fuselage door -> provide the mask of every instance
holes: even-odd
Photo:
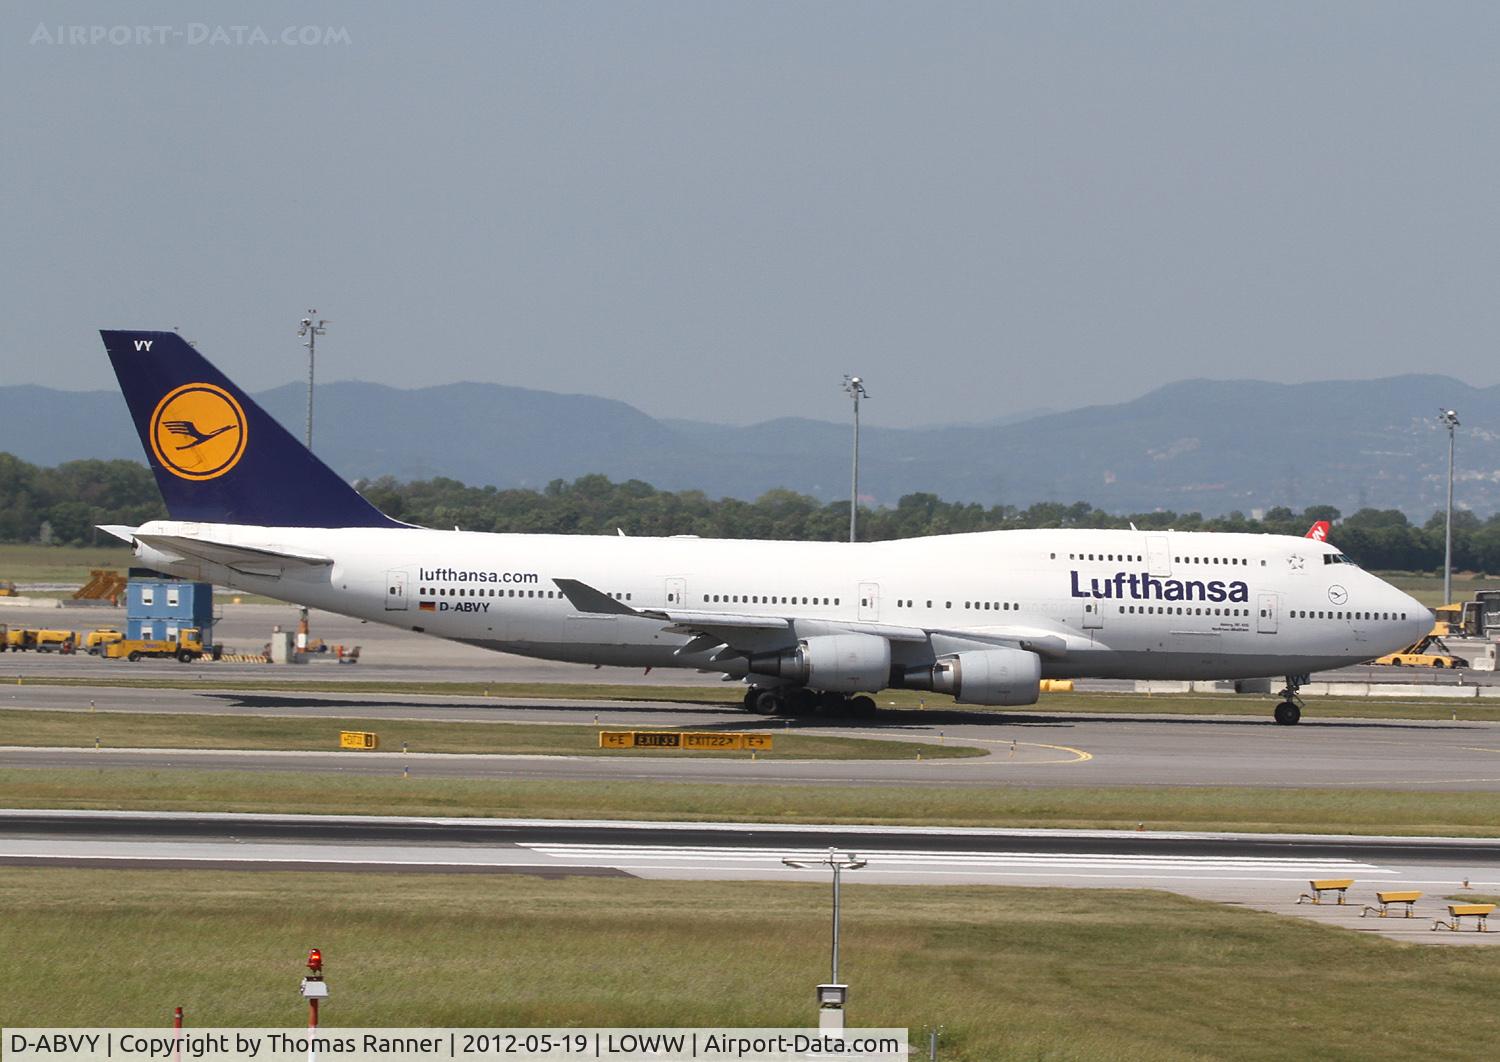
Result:
[[[858,618],[862,621],[875,622],[879,621],[879,587],[877,583],[861,583],[858,588],[859,602]]]
[[[1258,624],[1257,629],[1259,633],[1276,633],[1278,628],[1278,603],[1279,595],[1272,593],[1259,593],[1257,609],[1258,617]]]
[[[1150,576],[1162,578],[1171,576],[1171,559],[1167,536],[1163,535],[1147,535],[1148,559],[1148,572]]]
[[[1084,629],[1102,629],[1103,611],[1102,602],[1098,598],[1084,601],[1083,608],[1083,620],[1082,625]]]
[[[666,578],[665,583],[665,600],[668,607],[674,609],[683,609],[686,605],[686,581],[682,578]]]
[[[403,570],[388,571],[386,583],[387,589],[385,607],[386,611],[407,610],[407,572]]]

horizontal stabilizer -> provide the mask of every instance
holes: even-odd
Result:
[[[219,565],[244,574],[279,576],[289,568],[308,568],[330,566],[334,563],[331,557],[299,551],[251,547],[176,535],[134,534],[135,540],[158,551]]]

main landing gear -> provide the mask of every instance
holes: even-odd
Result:
[[[863,716],[875,715],[877,709],[875,701],[869,696],[862,695],[850,696],[838,693],[821,692],[802,687],[763,688],[751,686],[744,695],[744,706],[750,711],[763,715],[809,715],[813,714]]]
[[[1275,708],[1274,717],[1277,724],[1289,726],[1297,724],[1301,719],[1302,700],[1297,694],[1298,689],[1308,681],[1309,676],[1304,675],[1294,676],[1288,675],[1286,688],[1280,693],[1281,701]]]

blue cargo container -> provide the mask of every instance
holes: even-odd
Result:
[[[126,590],[126,638],[131,639],[156,639],[171,640],[184,628],[199,628],[204,645],[212,643],[213,609],[213,587],[211,583],[191,582],[159,575],[138,575],[132,571]]]

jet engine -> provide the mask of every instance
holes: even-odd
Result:
[[[834,692],[879,691],[890,685],[891,653],[890,643],[884,638],[870,634],[849,633],[832,635],[818,635],[803,639],[795,649],[753,657],[749,669],[754,674],[775,676],[820,690]]]
[[[909,670],[905,677],[908,686],[950,693],[958,703],[999,706],[1034,704],[1038,700],[1040,689],[1040,657],[1034,653],[1012,647],[962,652],[939,658],[931,667]]]

